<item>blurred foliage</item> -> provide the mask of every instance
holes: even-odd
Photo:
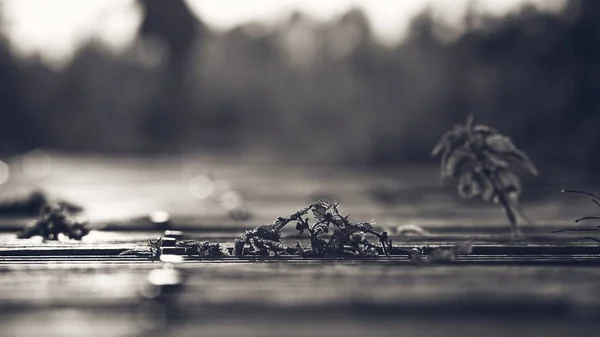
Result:
[[[40,236],[45,240],[62,240],[61,235],[68,239],[81,240],[84,236],[88,235],[91,230],[88,226],[88,222],[82,222],[71,216],[72,212],[67,208],[65,204],[59,203],[49,203],[44,206],[41,211],[38,218],[30,223],[21,231],[17,234],[17,238],[25,239]]]
[[[485,125],[475,125],[472,116],[469,116],[465,125],[455,125],[453,129],[445,133],[434,149],[432,155],[441,155],[441,179],[448,177],[459,179],[458,192],[463,198],[470,199],[479,197],[486,201],[495,200],[499,194],[511,194],[518,198],[522,191],[520,180],[509,165],[516,164],[527,170],[537,177],[538,171],[529,157],[515,146],[510,138],[502,135],[496,130]]]
[[[458,180],[458,193],[464,199],[480,198],[485,201],[493,201],[500,204],[511,226],[512,234],[520,234],[517,215],[525,217],[521,209],[519,200],[522,190],[521,180],[514,172],[511,164],[515,164],[529,171],[532,175],[537,176],[539,172],[529,157],[515,146],[511,139],[501,134],[495,129],[482,124],[475,125],[471,114],[464,125],[455,125],[454,128],[444,134],[432,152],[433,156],[441,155],[441,178],[451,177]]]
[[[442,33],[452,31],[427,11],[414,19],[405,42],[392,48],[376,42],[364,14],[356,9],[330,22],[318,22],[298,13],[273,28],[251,23],[225,32],[213,32],[195,19],[181,1],[168,1],[173,11],[153,7],[157,1],[144,1],[146,9],[138,40],[126,51],[117,55],[93,40],[81,48],[67,68],[55,71],[36,58],[21,58],[13,55],[6,39],[0,41],[0,153],[15,153],[39,147],[68,151],[133,152],[268,149],[274,152],[301,154],[310,159],[333,163],[378,164],[411,160],[429,160],[429,150],[448,125],[473,113],[477,120],[504,131],[538,162],[565,162],[592,170],[600,169],[600,135],[597,131],[600,121],[600,3],[594,0],[573,0],[559,13],[548,13],[529,6],[501,18],[471,12],[465,19],[466,30],[452,40]],[[173,30],[171,22],[181,22],[182,30]]]

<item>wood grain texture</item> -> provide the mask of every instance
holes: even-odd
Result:
[[[45,180],[33,182],[20,180],[18,174],[3,188],[3,194],[24,193],[34,185],[86,206],[86,217],[102,229],[93,232],[82,242],[42,242],[38,239],[16,240],[14,232],[30,218],[3,218],[0,222],[0,336],[430,336],[597,336],[600,326],[600,245],[593,242],[571,242],[582,233],[551,234],[553,230],[574,226],[571,220],[596,211],[582,199],[558,195],[527,202],[526,208],[538,224],[524,226],[525,240],[511,241],[502,214],[496,207],[459,202],[448,189],[438,188],[436,167],[382,172],[357,172],[256,163],[239,163],[230,159],[204,158],[201,165],[193,161],[182,163],[174,161],[59,157],[54,162],[54,174]],[[304,259],[297,257],[203,260],[191,257],[173,267],[183,276],[181,286],[163,287],[159,293],[148,281],[150,271],[165,268],[165,264],[142,257],[118,255],[125,250],[144,246],[147,240],[161,235],[145,217],[150,211],[163,210],[171,213],[173,226],[192,238],[230,243],[239,231],[273,221],[277,216],[289,214],[319,195],[333,195],[342,202],[342,211],[363,222],[375,218],[378,225],[390,229],[403,224],[421,224],[433,234],[426,237],[393,237],[399,251],[391,258]],[[227,180],[240,191],[253,218],[235,222],[211,202],[191,198],[188,192],[190,173],[203,173],[208,166],[218,178]],[[473,256],[459,256],[453,264],[414,266],[400,250],[418,246],[450,245],[471,240],[474,245]],[[372,187],[387,184],[397,189],[394,204],[380,203],[369,194]],[[292,230],[285,230],[285,241],[292,244],[301,239]],[[538,186],[542,191],[555,189]]]

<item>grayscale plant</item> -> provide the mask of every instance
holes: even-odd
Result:
[[[167,241],[164,237],[157,240],[150,240],[147,247],[124,251],[119,255],[148,255],[154,260],[159,259],[165,248],[184,255],[213,258],[231,256],[265,256],[298,255],[306,257],[336,257],[348,255],[361,256],[376,256],[380,255],[379,247],[368,239],[368,235],[376,237],[380,244],[382,252],[386,255],[390,255],[392,248],[392,241],[387,232],[377,232],[371,223],[355,223],[350,221],[348,216],[342,216],[339,211],[339,203],[322,199],[286,217],[280,217],[272,224],[259,226],[253,229],[245,231],[235,242],[231,253],[223,244],[214,242],[189,240],[178,241],[172,238]],[[295,222],[297,231],[302,235],[306,230],[310,235],[310,247],[303,248],[299,243],[294,247],[285,246],[282,241],[282,231],[285,226]],[[313,216],[312,226],[307,216],[310,211]]]
[[[519,177],[514,173],[512,164],[517,164],[537,177],[538,171],[530,158],[515,146],[510,138],[501,134],[497,130],[485,125],[475,125],[471,114],[464,125],[457,125],[451,130],[444,134],[432,152],[433,156],[441,155],[441,175],[442,181],[447,178],[453,178],[458,180],[458,193],[464,199],[471,199],[479,197],[485,201],[492,201],[500,204],[510,224],[512,235],[520,235],[518,216],[528,221],[520,206],[519,199],[522,189]]]
[[[388,256],[391,252],[392,246],[392,241],[387,232],[380,232],[375,231],[371,223],[356,223],[349,221],[349,216],[342,216],[339,211],[339,203],[322,199],[311,205],[311,209],[316,222],[311,226],[306,218],[298,222],[296,229],[302,234],[305,230],[309,232],[311,241],[311,245],[310,249],[304,249],[298,243],[297,247],[301,255],[324,256],[337,256],[348,254],[363,256],[375,256],[379,255],[376,245],[367,239],[367,235],[371,235],[376,237],[380,243],[383,253]],[[322,237],[329,232],[331,227],[332,232],[328,239]]]
[[[81,222],[69,215],[68,207],[62,203],[52,203],[44,206],[41,211],[38,219],[34,220],[20,232],[17,235],[18,238],[30,238],[34,236],[40,236],[45,240],[59,240],[59,236],[62,235],[70,239],[80,240],[90,232],[87,222]]]
[[[282,246],[281,237],[281,231],[288,223],[301,220],[304,215],[311,209],[312,205],[311,205],[296,212],[287,217],[279,217],[273,224],[267,225],[261,225],[242,234],[240,238],[235,240],[234,245],[234,255],[239,256],[246,254],[255,255],[264,255],[271,256],[283,254],[287,254],[287,249]]]
[[[376,245],[367,239],[367,235],[375,236],[381,244],[384,255],[389,255],[392,247],[391,239],[386,232],[379,233],[375,231],[371,223],[356,223],[349,221],[349,216],[342,216],[339,212],[339,203],[322,199],[286,217],[280,217],[273,224],[260,226],[245,232],[241,237],[235,241],[234,250],[234,255],[238,256],[246,254],[253,255],[279,255],[296,254],[304,256],[322,257],[327,256],[340,256],[348,254],[362,256],[374,256],[379,255]],[[281,231],[287,224],[296,222],[296,229],[301,234],[308,232],[310,236],[311,246],[304,248],[298,242],[295,248],[290,248],[283,245],[281,239]],[[309,217],[305,217],[310,210],[315,220],[311,226]]]

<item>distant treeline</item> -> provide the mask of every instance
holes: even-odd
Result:
[[[600,168],[600,2],[596,0],[571,0],[561,13],[551,13],[528,7],[502,17],[491,17],[473,12],[465,17],[466,31],[450,41],[442,33],[450,30],[426,11],[416,18],[405,41],[397,47],[386,47],[375,40],[363,13],[356,9],[326,24],[298,14],[272,30],[253,23],[220,34],[212,31],[186,12],[185,5],[178,5],[179,17],[160,17],[169,11],[148,7],[138,40],[124,53],[116,55],[93,40],[80,49],[66,69],[56,72],[38,60],[16,58],[5,40],[0,41],[0,152],[8,154],[40,147],[68,151],[152,153],[161,151],[269,149],[275,153],[297,154],[313,160],[372,165],[426,159],[441,133],[473,112],[477,121],[492,125],[509,136],[537,162],[555,161],[593,170]],[[171,19],[182,24],[186,29],[170,29]]]

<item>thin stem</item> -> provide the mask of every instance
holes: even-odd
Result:
[[[275,223],[277,231],[281,231],[287,224],[293,221],[297,221],[301,219],[302,216],[308,212],[312,205],[309,206],[304,208],[303,208],[292,214],[287,218],[279,217]]]
[[[504,191],[498,187],[498,177],[497,173],[493,173],[492,179],[490,179],[492,183],[493,189],[495,190],[498,201],[503,209],[504,213],[508,220],[510,225],[512,235],[520,235],[520,230],[518,226],[517,218],[512,206],[508,197]]]
[[[575,190],[565,189],[564,189],[560,192],[564,193],[566,192],[571,193],[587,195],[598,200],[600,200],[600,197],[597,196],[592,193],[584,191]]]
[[[600,242],[600,240],[596,238],[590,237],[585,237],[581,238],[573,240],[574,241],[590,240],[598,242]]]
[[[518,222],[517,224],[517,219],[510,204],[507,199],[505,194],[503,193],[499,193],[498,195],[499,201],[508,220],[510,224],[512,233],[515,234],[519,233]]]
[[[532,225],[535,223],[526,215],[517,198],[511,198],[512,202],[511,204],[514,208],[518,216],[520,216],[527,224]]]
[[[584,220],[599,219],[600,219],[600,217],[596,216],[587,216],[589,217],[585,217],[575,220],[575,223],[577,223]]]
[[[291,220],[290,219],[280,218],[276,221],[275,225],[276,225],[275,227],[277,231],[281,231]]]
[[[597,227],[599,228],[585,228],[563,229],[554,231],[551,233],[557,233],[569,231],[595,231],[600,230],[600,226]]]
[[[368,228],[365,232],[376,236],[379,240],[382,246],[383,253],[387,256],[389,256],[389,251],[388,247],[389,243],[389,237],[387,233],[388,232],[379,233],[373,230],[369,229]]]

